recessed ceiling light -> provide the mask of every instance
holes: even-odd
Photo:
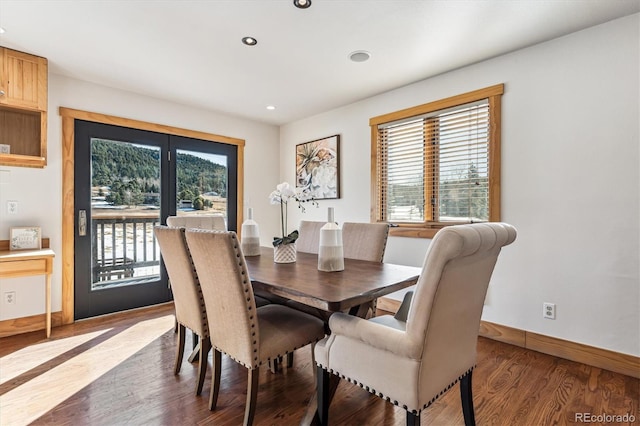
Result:
[[[298,8],[303,9],[309,8],[311,5],[311,0],[293,0],[293,4]]]
[[[271,110],[275,110],[276,108],[276,107],[272,105],[268,105],[266,108],[266,109]]]
[[[372,55],[368,52],[363,50],[360,50],[352,52],[349,55],[349,59],[354,62],[364,62],[368,60],[371,56]]]
[[[1,27],[0,28],[0,34],[1,34],[5,33],[5,29]]]
[[[257,39],[256,39],[253,37],[243,37],[242,39],[242,43],[249,46],[253,46],[257,44]]]

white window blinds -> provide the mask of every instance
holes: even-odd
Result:
[[[487,99],[423,115],[378,125],[378,181],[380,185],[379,198],[382,220],[392,222],[468,222],[487,221],[489,217],[489,103]]]

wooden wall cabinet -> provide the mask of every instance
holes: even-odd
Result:
[[[48,70],[48,61],[44,58],[5,48],[0,47],[0,144],[9,145],[10,153],[0,153],[0,165],[31,167],[45,167],[47,160],[47,149],[46,138],[47,134]]]

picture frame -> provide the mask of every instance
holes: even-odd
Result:
[[[331,199],[340,199],[340,135],[333,135],[331,136],[302,143],[296,145],[296,188],[301,188],[309,191],[311,195],[315,200]]]
[[[10,250],[18,250],[41,249],[41,228],[36,226],[30,226],[26,227],[10,227]]]

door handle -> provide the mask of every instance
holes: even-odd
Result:
[[[78,230],[79,236],[86,236],[86,210],[79,210],[78,226]]]

